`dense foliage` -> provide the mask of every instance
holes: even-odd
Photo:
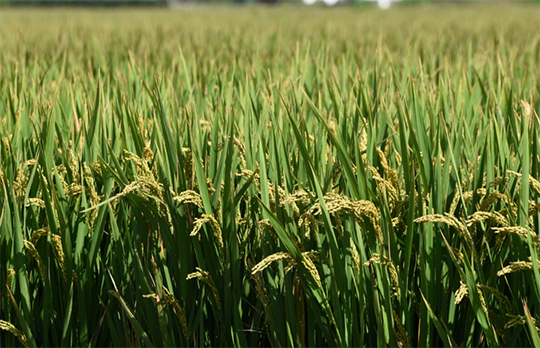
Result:
[[[57,346],[539,346],[540,276],[538,267],[540,240],[540,45],[538,4],[521,5],[396,7],[386,12],[367,9],[237,8],[186,8],[178,11],[2,10],[0,52],[0,346]]]

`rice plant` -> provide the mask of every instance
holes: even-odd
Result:
[[[225,7],[166,10],[40,10],[3,8],[0,14],[0,285],[0,346],[539,346],[540,150],[540,36],[537,4],[497,4],[488,6],[397,6],[384,13],[374,8],[299,8]]]

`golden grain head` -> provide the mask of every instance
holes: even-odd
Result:
[[[478,288],[484,292],[487,293],[491,293],[499,302],[503,304],[507,313],[511,313],[513,312],[511,303],[508,297],[504,294],[498,290],[492,287],[486,286],[481,284],[477,284]]]
[[[191,231],[190,236],[196,236],[199,232],[205,223],[210,223],[211,226],[214,232],[214,235],[219,246],[220,250],[224,247],[222,236],[221,228],[219,223],[212,215],[202,214],[201,218],[195,219],[194,227],[192,233]]]
[[[255,273],[262,272],[262,271],[269,266],[274,262],[282,260],[290,260],[288,261],[294,260],[294,259],[290,253],[286,252],[277,252],[265,258],[252,268],[251,272],[253,276]]]
[[[10,289],[12,288],[12,282],[14,277],[16,273],[15,270],[10,268],[10,269],[7,270],[6,286]]]
[[[313,278],[319,288],[322,288],[322,284],[321,281],[320,276],[316,267],[312,260],[308,257],[304,257],[302,261],[303,266],[306,268]]]
[[[202,270],[201,268],[197,267],[195,272],[188,274],[187,278],[185,279],[189,280],[193,279],[197,279],[204,282],[205,283],[210,287],[213,297],[219,310],[221,310],[221,303],[219,293],[211,276],[209,272],[207,271]]]
[[[13,189],[17,198],[17,199],[21,200],[25,196],[29,178],[28,177],[23,169],[19,168],[17,172],[17,176],[13,184]]]
[[[356,246],[356,245],[351,237],[350,241],[351,249],[351,255],[353,266],[358,276],[359,274],[360,276],[361,268],[361,260],[360,255]]]
[[[478,208],[478,210],[483,211],[487,211],[490,209],[492,205],[498,201],[508,202],[508,197],[505,195],[496,190],[492,192],[486,197],[483,197]]]
[[[44,283],[46,280],[46,272],[41,258],[34,244],[29,241],[25,240],[23,240],[24,245],[28,252],[36,262],[37,263],[40,274],[43,281]]]
[[[33,245],[37,245],[37,243],[41,237],[46,236],[49,232],[49,228],[47,227],[45,227],[34,231],[32,234],[30,241]]]
[[[506,322],[505,327],[504,325],[505,329],[507,329],[511,328],[517,325],[525,325],[526,323],[526,316],[508,314],[507,312],[506,316],[510,318],[510,320]]]
[[[314,216],[309,212],[305,212],[307,213],[302,214],[299,219],[298,222],[298,226],[300,227],[304,226],[305,230],[305,237],[309,240],[312,234],[314,235],[318,234],[319,230],[318,222]]]
[[[411,347],[410,341],[407,335],[406,329],[405,328],[402,322],[400,317],[398,315],[395,310],[392,310],[393,315],[395,324],[394,333],[395,333],[398,340],[398,344],[400,348],[406,348]]]
[[[187,322],[184,309],[180,304],[180,303],[173,294],[171,294],[169,290],[165,287],[163,287],[163,289],[165,293],[166,302],[171,306],[180,323],[184,337],[187,339]]]
[[[287,195],[281,200],[280,205],[280,206],[284,206],[290,204],[297,203],[295,202],[300,202],[304,205],[307,205],[311,203],[312,198],[316,196],[316,194],[315,193],[304,190],[299,190],[292,193],[294,194]]]
[[[178,196],[174,197],[173,196],[173,200],[179,201],[181,203],[188,204],[193,204],[204,210],[204,206],[201,195],[200,194],[196,192],[191,190],[186,190],[188,191],[181,192]]]
[[[18,330],[15,326],[8,322],[3,320],[0,320],[0,329],[7,331],[15,335],[22,345],[27,348],[29,347],[29,344],[25,335],[22,331]]]
[[[460,286],[457,291],[456,289],[455,296],[455,304],[459,304],[465,296],[468,296],[468,286],[464,283],[461,280],[460,282]]]
[[[523,270],[533,270],[533,264],[532,262],[520,261],[515,261],[517,262],[512,262],[507,266],[503,267],[500,271],[496,272],[499,277],[507,274]]]
[[[533,231],[523,227],[519,226],[510,226],[512,227],[507,227],[493,228],[494,232],[498,234],[514,234],[526,239],[527,239],[530,234],[531,238],[531,239],[534,244],[538,247],[540,247],[540,236],[539,236]]]
[[[51,237],[53,243],[54,249],[56,252],[55,256],[57,257],[57,261],[60,266],[65,280],[67,281],[67,275],[66,270],[65,257],[62,244],[62,240],[60,235],[53,234]]]

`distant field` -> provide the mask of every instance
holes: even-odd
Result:
[[[253,346],[403,346],[540,346],[540,27],[539,4],[492,4],[400,5],[383,12],[374,7],[189,7],[177,9],[63,9],[1,8],[0,22],[0,346]]]

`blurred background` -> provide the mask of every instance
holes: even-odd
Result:
[[[5,6],[86,6],[108,7],[129,6],[144,6],[167,7],[179,7],[196,4],[213,4],[217,3],[226,4],[250,4],[261,3],[272,4],[283,3],[312,5],[327,6],[342,5],[365,6],[375,2],[381,8],[385,9],[390,7],[393,2],[419,3],[438,2],[452,3],[507,2],[520,2],[539,3],[540,0],[508,0],[504,1],[500,0],[0,0],[0,7]]]

